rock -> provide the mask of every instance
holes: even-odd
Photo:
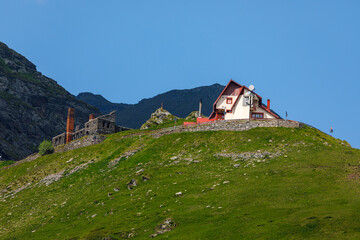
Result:
[[[165,221],[155,228],[155,230],[156,232],[149,237],[153,238],[161,234],[163,234],[167,232],[171,231],[176,227],[176,223],[170,218],[167,218]]]
[[[119,188],[114,188],[114,191],[117,192],[119,191]]]
[[[143,172],[144,172],[144,169],[141,169],[137,171],[136,174],[137,175],[138,175]]]
[[[174,194],[176,195],[174,196],[182,196],[182,192],[178,192]]]
[[[140,129],[142,130],[147,129],[153,126],[158,125],[165,122],[172,121],[178,117],[176,117],[166,110],[162,108],[158,108],[151,116],[141,127]],[[175,122],[174,123],[175,125]]]
[[[147,177],[145,176],[144,176],[142,176],[142,180],[145,181],[151,180]]]
[[[137,186],[137,183],[135,179],[132,179],[127,185],[128,189],[131,190],[133,189],[133,187]]]
[[[227,180],[222,183],[225,184],[226,184],[230,182],[230,181]]]
[[[234,164],[233,167],[237,168],[241,166],[240,164]]]

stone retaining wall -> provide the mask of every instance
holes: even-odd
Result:
[[[159,130],[159,131],[152,134],[155,137],[161,137],[159,136],[180,132],[190,132],[213,131],[245,131],[253,128],[262,127],[278,127],[297,128],[302,126],[303,124],[299,122],[295,121],[280,119],[275,119],[273,120],[239,120],[221,121],[209,122],[191,125],[173,127]]]
[[[80,139],[72,141],[69,143],[55,148],[55,152],[63,152],[80,148],[103,142],[106,138],[106,136],[102,135],[89,135]]]

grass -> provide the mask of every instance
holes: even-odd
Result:
[[[148,131],[134,130],[111,135],[103,143],[63,153],[56,153],[0,171],[0,239],[121,239],[131,236],[135,239],[147,239],[166,218],[171,218],[177,225],[174,230],[155,237],[161,239],[358,239],[360,235],[360,220],[357,211],[360,207],[359,190],[359,169],[360,151],[344,146],[343,142],[312,128],[306,127],[299,129],[275,128],[258,128],[243,132],[213,132],[179,133],[153,138]],[[63,171],[68,174],[46,186],[40,182],[47,176]],[[247,152],[254,153],[258,151],[268,153],[261,159],[248,159],[236,157]],[[133,178],[139,184],[130,191],[126,185]],[[28,186],[10,198],[4,196],[24,186]],[[70,174],[75,167],[88,163],[87,167]],[[182,196],[175,197],[175,192],[182,192]],[[128,152],[136,153],[129,157],[125,157]],[[110,164],[115,160],[119,161],[116,165]],[[150,180],[144,182],[143,176]],[[233,166],[240,163],[240,167]]]
[[[0,168],[6,166],[13,164],[15,161],[8,160],[6,161],[0,161]]]
[[[145,130],[154,130],[164,128],[172,127],[176,126],[180,126],[183,125],[184,122],[194,122],[190,120],[186,120],[181,118],[177,118],[176,123],[175,120],[170,120],[164,121],[164,123],[156,125],[154,125],[150,127],[147,129]]]

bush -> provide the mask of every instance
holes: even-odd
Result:
[[[54,147],[52,146],[52,142],[49,140],[44,140],[39,146],[39,153],[41,156],[55,152],[54,151]]]

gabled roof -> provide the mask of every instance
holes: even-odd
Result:
[[[213,109],[215,110],[216,104],[220,98],[230,85],[232,83],[233,83],[239,86],[240,87],[244,87],[231,79],[224,89],[223,90],[219,96],[216,100],[213,105]]]
[[[276,118],[282,119],[281,118],[276,112],[275,112],[270,109],[269,111],[266,106],[262,104],[259,106],[270,114],[274,116]]]
[[[211,119],[215,117],[216,104],[224,93],[229,87],[232,84],[239,86],[240,90],[237,97],[236,98],[232,105],[231,110],[232,110],[235,104],[239,98],[239,96],[243,93],[244,89],[251,91],[248,87],[242,85],[236,82],[231,79],[216,100],[213,105],[213,112],[210,114],[209,119]],[[262,104],[262,97],[254,92],[252,91],[258,98],[259,100],[259,106],[267,112],[272,115],[276,118],[281,118],[279,115],[270,109],[268,110],[266,106]]]

